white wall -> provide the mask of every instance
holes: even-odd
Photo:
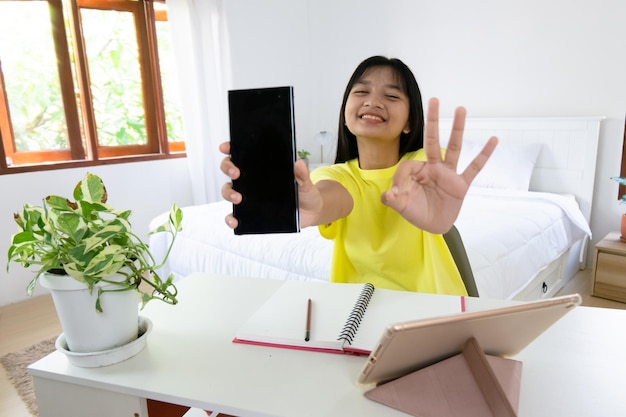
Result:
[[[608,178],[619,173],[626,105],[626,30],[626,3],[621,0],[475,0],[390,0],[383,3],[371,0],[311,0],[295,2],[291,0],[242,0],[235,2],[224,2],[232,50],[234,88],[277,85],[294,85],[298,147],[312,150],[312,162],[319,161],[320,151],[312,136],[319,130],[336,131],[337,114],[345,85],[354,68],[364,58],[376,54],[400,57],[414,70],[424,97],[438,96],[442,103],[442,117],[451,117],[455,106],[467,106],[469,117],[576,116],[605,116],[600,139],[596,183],[591,224],[594,244],[610,231],[619,229],[619,215],[625,208],[617,203],[617,184]]]
[[[130,219],[135,232],[140,236],[145,236],[149,230],[149,221],[157,215],[169,210],[173,202],[183,206],[192,204],[190,181],[186,158],[180,158],[169,160],[109,165],[86,168],[80,168],[18,174],[0,175],[0,306],[26,299],[26,286],[33,276],[32,270],[24,269],[20,264],[12,264],[9,273],[6,272],[6,256],[12,234],[18,230],[13,220],[13,213],[17,211],[26,203],[40,205],[42,198],[50,194],[72,197],[73,187],[82,179],[86,172],[92,172],[100,176],[104,181],[109,197],[108,203],[117,209],[131,209],[133,212]],[[36,294],[40,294],[45,291],[38,286]]]

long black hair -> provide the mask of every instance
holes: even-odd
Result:
[[[355,83],[359,81],[365,72],[372,67],[391,67],[402,82],[403,91],[409,98],[409,133],[402,132],[400,137],[399,158],[408,152],[417,150],[423,147],[424,123],[424,114],[420,89],[413,73],[402,61],[396,58],[389,58],[381,56],[373,56],[361,62],[355,70],[349,81],[344,94],[339,117],[337,150],[335,163],[341,163],[359,157],[356,136],[350,132],[345,122],[345,109],[348,98]]]

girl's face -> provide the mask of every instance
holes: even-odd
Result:
[[[345,108],[345,119],[348,129],[359,139],[371,139],[391,141],[399,140],[400,134],[409,132],[409,100],[403,89],[401,82],[392,68],[385,66],[377,66],[366,70],[362,77],[355,83],[350,91]]]

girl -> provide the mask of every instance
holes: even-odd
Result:
[[[462,174],[455,173],[460,152],[466,111],[462,107],[456,110],[446,155],[439,147],[438,102],[435,98],[429,101],[425,133],[421,95],[415,77],[401,60],[375,56],[365,60],[356,68],[346,88],[340,113],[337,154],[334,165],[319,168],[310,174],[303,161],[295,162],[294,171],[299,188],[300,227],[317,225],[323,237],[335,240],[330,279],[334,282],[370,282],[380,288],[458,295],[468,295],[442,234],[451,228],[459,212],[470,183],[482,168],[495,148],[497,140],[494,136]],[[239,169],[226,157],[221,164],[221,170],[233,180],[239,177]],[[227,183],[222,190],[223,197],[234,204],[240,203],[242,196]],[[230,213],[225,220],[232,229],[238,222]],[[219,146],[222,152],[228,154],[230,150],[229,142]]]

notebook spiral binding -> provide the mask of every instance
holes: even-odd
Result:
[[[372,284],[366,283],[353,307],[344,327],[339,335],[338,340],[346,341],[349,344],[351,344],[357,331],[361,321],[366,311],[368,305],[374,292],[375,288]]]

